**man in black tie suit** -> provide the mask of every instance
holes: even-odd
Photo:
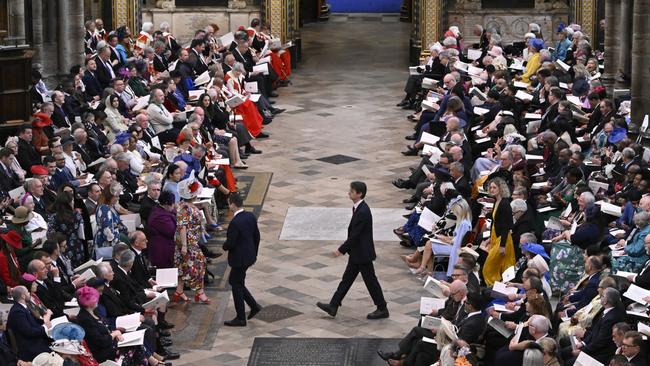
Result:
[[[13,159],[13,151],[9,148],[5,147],[0,149],[0,190],[8,193],[10,191],[20,186],[20,180],[18,176],[11,168],[11,163]]]
[[[358,275],[360,273],[377,309],[367,315],[367,319],[375,319],[388,318],[389,314],[380,284],[375,274],[373,262],[376,258],[373,238],[372,223],[372,215],[369,207],[364,201],[367,190],[366,183],[358,181],[350,183],[349,197],[354,203],[352,217],[348,229],[348,239],[337,249],[333,251],[333,257],[349,254],[349,259],[341,281],[329,304],[318,302],[317,306],[333,317],[336,315],[339,306]]]
[[[223,245],[223,249],[228,252],[228,263],[231,268],[229,279],[229,284],[231,285],[233,298],[237,315],[233,320],[223,322],[228,326],[246,326],[245,303],[250,307],[249,320],[253,318],[262,308],[256,301],[245,286],[246,270],[256,262],[260,239],[260,234],[254,214],[244,211],[242,197],[236,193],[231,193],[229,197],[229,207],[234,216],[228,227],[227,234],[227,239]]]
[[[157,283],[151,278],[156,275],[150,271],[150,266],[143,252],[147,247],[147,239],[143,231],[137,230],[130,235],[130,243],[131,241],[130,249],[135,255],[134,263],[130,271],[131,277],[143,288],[150,288]]]

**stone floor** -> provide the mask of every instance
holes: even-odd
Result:
[[[376,242],[378,257],[375,266],[391,312],[390,320],[368,321],[364,315],[375,309],[360,278],[348,294],[335,320],[324,314],[314,305],[318,301],[328,301],[336,287],[348,258],[331,258],[330,253],[340,241],[297,241],[279,240],[287,211],[292,207],[352,207],[347,195],[349,181],[364,180],[369,188],[367,200],[371,208],[399,208],[405,195],[392,187],[391,180],[397,176],[404,176],[416,158],[405,158],[400,154],[411,125],[405,118],[407,113],[394,106],[401,98],[407,71],[409,24],[348,17],[346,21],[306,25],[301,31],[303,39],[303,62],[292,78],[294,85],[279,90],[278,104],[289,109],[265,129],[272,137],[255,145],[265,153],[249,159],[250,170],[274,173],[259,220],[262,236],[258,263],[248,272],[247,285],[260,304],[277,311],[249,322],[246,328],[219,327],[212,349],[187,352],[173,365],[246,365],[255,337],[360,337],[399,338],[416,323],[422,284],[408,272],[398,255],[405,253],[396,240]],[[228,297],[224,319],[234,318],[232,300]]]

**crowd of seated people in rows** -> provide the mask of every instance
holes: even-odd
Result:
[[[635,128],[645,123],[630,119],[629,95],[613,99],[600,82],[603,52],[595,51],[579,24],[561,25],[555,34],[542,35],[538,24],[531,24],[523,41],[505,45],[497,29],[485,29],[479,24],[470,30],[479,42],[465,46],[460,28],[451,26],[441,41],[428,46],[419,66],[410,68],[404,99],[397,106],[414,112],[406,117],[414,126],[403,155],[414,158],[410,174],[392,182],[409,195],[402,201],[407,205],[404,225],[393,229],[408,252],[401,256],[405,267],[425,285],[418,322],[393,349],[378,350],[379,356],[392,365],[646,365],[650,287],[650,171],[648,151]]]
[[[212,278],[207,264],[220,255],[206,246],[214,233],[222,230],[219,210],[228,208],[227,197],[238,191],[234,169],[246,169],[249,156],[263,153],[254,144],[269,136],[265,128],[283,110],[274,107],[279,88],[290,85],[291,64],[290,53],[258,18],[230,35],[217,36],[218,26],[213,23],[198,31],[186,47],[180,45],[165,22],[155,31],[152,23],[144,23],[140,33],[134,36],[126,26],[107,32],[101,20],[85,22],[85,65],[75,67],[50,90],[35,68],[31,92],[34,111],[32,118],[5,141],[0,149],[0,208],[3,220],[0,236],[0,365],[59,364],[60,357],[85,366],[112,361],[124,365],[162,365],[181,356],[172,350],[171,325],[165,318],[168,303],[211,304],[203,285]],[[176,280],[161,285],[158,272],[166,269]]]

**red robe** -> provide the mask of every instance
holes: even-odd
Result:
[[[234,109],[236,115],[238,114],[242,116],[244,125],[252,136],[257,137],[261,132],[263,119],[254,103],[249,100],[251,99],[246,99],[243,103]],[[224,77],[224,81],[227,85],[231,93],[235,93],[242,94],[243,76],[236,78],[230,70]]]
[[[279,50],[277,51],[273,51],[270,53],[271,61],[271,65],[274,70],[278,76],[278,80],[286,80],[291,74],[291,58],[290,53],[284,50]]]

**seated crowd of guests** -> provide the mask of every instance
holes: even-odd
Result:
[[[591,41],[576,23],[558,28],[553,40],[543,38],[538,24],[532,24],[522,43],[504,44],[497,30],[476,26],[471,30],[481,42],[465,47],[459,27],[451,26],[442,41],[429,46],[419,66],[411,68],[400,108],[416,110],[407,119],[414,123],[414,132],[405,138],[413,142],[402,154],[417,157],[409,176],[392,181],[397,188],[407,190],[405,224],[393,230],[409,253],[402,256],[405,265],[439,301],[433,301],[414,328],[391,350],[379,350],[379,355],[391,365],[624,365],[646,365],[650,284],[650,157],[630,126],[642,124],[629,118],[629,95],[614,101],[599,81],[603,53],[592,51]]]
[[[4,142],[0,152],[0,210],[4,220],[0,233],[0,302],[11,306],[7,318],[0,318],[0,364],[58,364],[58,356],[89,366],[112,360],[124,365],[162,365],[181,356],[170,349],[172,324],[166,321],[167,303],[191,302],[184,290],[191,290],[194,304],[211,304],[203,285],[212,278],[206,264],[220,255],[205,246],[212,233],[223,230],[219,223],[219,210],[228,209],[227,198],[237,190],[233,169],[247,169],[245,158],[262,152],[253,145],[255,140],[270,137],[262,130],[283,110],[273,107],[278,88],[290,85],[291,63],[290,54],[259,19],[252,20],[250,28],[239,27],[231,44],[224,44],[215,23],[197,31],[188,48],[181,47],[165,22],[155,32],[152,23],[144,23],[140,34],[133,38],[127,26],[108,32],[100,19],[85,23],[86,65],[73,67],[53,91],[49,91],[37,70],[33,70],[33,118]],[[177,284],[163,286],[156,283],[157,269],[177,269]],[[122,317],[135,314],[140,326],[125,329]],[[139,345],[130,344],[137,328],[145,334]]]

